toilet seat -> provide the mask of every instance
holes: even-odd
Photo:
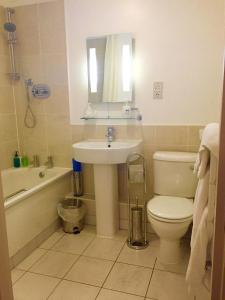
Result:
[[[191,199],[179,197],[165,196],[156,196],[150,200],[147,205],[147,210],[149,215],[153,218],[160,221],[164,222],[175,223],[184,222],[192,219],[193,215],[193,200]]]

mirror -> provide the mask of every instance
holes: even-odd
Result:
[[[133,52],[133,39],[131,33],[124,33],[92,38],[88,38],[86,42],[87,48],[88,76],[88,103],[117,102],[129,102],[133,100],[132,68]]]

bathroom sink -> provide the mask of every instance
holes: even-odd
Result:
[[[93,164],[94,174],[94,181],[96,213],[96,219],[97,235],[100,237],[105,237],[110,238],[114,237],[119,227],[119,215],[118,192],[118,181],[117,164],[125,163],[129,154],[140,151],[142,140],[116,140],[109,143],[105,140],[95,140],[86,140],[73,144],[73,157],[79,162]]]
[[[140,151],[142,140],[117,140],[110,143],[104,140],[86,140],[73,144],[73,155],[76,160],[84,163],[97,164],[116,164],[125,163],[129,154]]]

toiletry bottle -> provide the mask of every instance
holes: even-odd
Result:
[[[23,167],[28,167],[29,165],[29,159],[27,155],[25,154],[24,154],[21,159],[22,168]]]
[[[18,151],[16,151],[13,159],[13,165],[15,168],[19,168],[21,164],[19,155]]]
[[[82,168],[82,164],[79,162],[73,159],[72,161],[73,169],[73,180],[74,196],[82,196],[83,194],[83,179]]]

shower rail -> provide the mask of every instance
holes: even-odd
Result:
[[[15,81],[20,79],[20,74],[17,72],[16,67],[15,50],[14,48],[17,41],[16,36],[16,25],[12,23],[12,20],[11,15],[15,13],[15,10],[11,8],[6,8],[7,23],[4,24],[4,28],[7,32],[8,37],[8,41],[10,56],[11,70],[12,71],[8,74],[11,80],[15,80]]]

